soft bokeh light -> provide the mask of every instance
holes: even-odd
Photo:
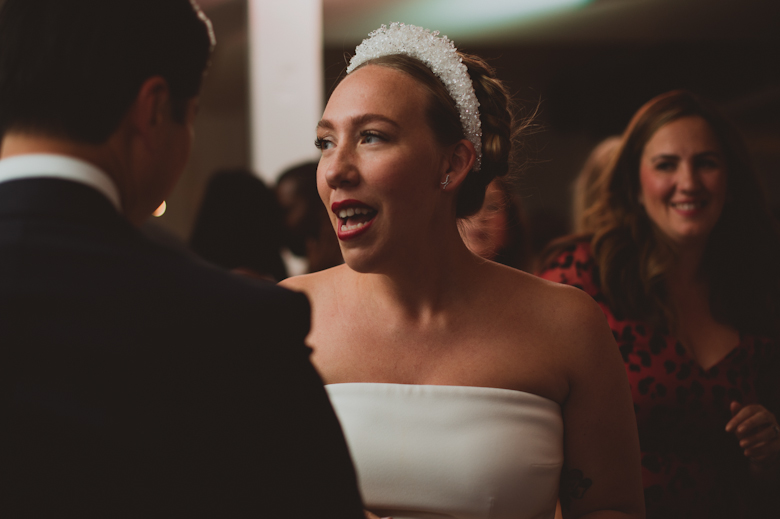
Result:
[[[165,212],[167,208],[167,204],[164,200],[161,205],[154,211],[153,216],[156,217],[161,217]]]

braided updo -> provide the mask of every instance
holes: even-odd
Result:
[[[471,171],[459,188],[456,210],[456,216],[463,219],[477,212],[483,203],[487,186],[494,178],[506,176],[510,170],[513,142],[517,133],[512,100],[502,82],[495,77],[494,69],[479,57],[459,53],[468,70],[478,100],[482,133],[482,159],[480,171]],[[427,114],[429,123],[437,139],[442,145],[447,146],[465,138],[457,106],[444,85],[424,63],[412,57],[400,53],[371,59],[357,68],[371,64],[395,69],[410,75],[425,87],[432,94]]]

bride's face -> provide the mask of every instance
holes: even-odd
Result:
[[[446,168],[444,149],[437,141],[427,121],[428,92],[407,74],[387,67],[368,65],[347,76],[332,94],[317,129],[317,140],[322,153],[318,169],[318,189],[338,236],[345,260],[350,267],[361,272],[372,272],[380,268],[380,264],[424,248],[431,238],[432,221],[436,216],[443,197],[440,183]]]

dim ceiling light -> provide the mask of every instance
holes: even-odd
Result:
[[[423,0],[419,1],[397,3],[387,15],[394,16],[393,20],[403,21],[433,29],[439,29],[443,34],[447,31],[461,35],[481,32],[487,29],[511,25],[523,20],[528,20],[587,5],[594,0]]]

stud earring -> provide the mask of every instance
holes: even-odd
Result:
[[[446,190],[446,188],[450,183],[450,175],[447,175],[445,181],[440,183],[442,186],[442,190]]]

